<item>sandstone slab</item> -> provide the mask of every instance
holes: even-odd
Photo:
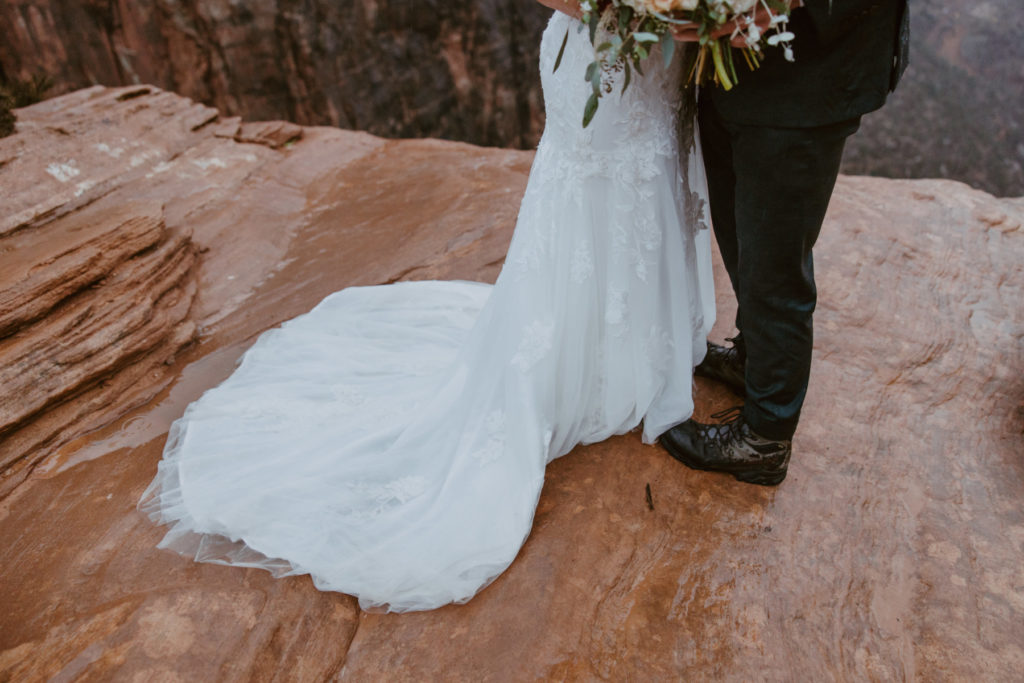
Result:
[[[74,398],[66,403],[107,416],[109,424],[67,442],[42,459],[0,502],[0,581],[5,599],[0,618],[0,677],[15,680],[680,680],[1013,680],[1024,665],[1024,460],[1024,267],[1024,200],[1000,200],[955,182],[841,178],[818,250],[819,308],[812,385],[788,480],[776,490],[739,484],[729,477],[691,471],[632,434],[576,450],[550,466],[532,534],[513,566],[468,604],[415,615],[366,614],[347,596],[317,592],[306,577],[275,580],[260,571],[197,564],[153,548],[163,533],[134,509],[155,470],[168,426],[190,401],[225,377],[256,334],[312,307],[323,295],[346,286],[427,277],[493,280],[500,268],[532,155],[435,141],[388,142],[357,133],[307,128],[293,144],[274,149],[215,134],[238,123],[216,121],[199,128],[173,125],[186,139],[179,153],[113,182],[103,200],[161,201],[166,230],[189,230],[200,254],[190,318],[196,321],[200,341],[177,354],[152,399],[117,419]],[[95,90],[18,112],[23,122],[81,108],[79,135],[89,138],[120,105],[166,106],[159,91],[118,102],[118,91]],[[718,386],[697,382],[699,412],[705,416],[734,400]],[[729,332],[732,302],[719,270],[720,337]],[[128,132],[144,107],[119,125]],[[80,208],[56,209],[72,221]],[[33,320],[50,320],[42,303]]]

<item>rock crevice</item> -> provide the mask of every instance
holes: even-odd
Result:
[[[187,231],[167,230],[160,203],[146,202],[105,207],[99,205],[0,239],[3,268],[0,277],[0,387],[0,469],[5,475],[0,486],[0,496],[57,446],[98,425],[90,415],[77,415],[60,405],[90,391],[94,402],[117,404],[123,396],[115,377],[130,365],[136,375],[143,368],[160,369],[196,337],[196,324],[188,317],[196,293],[197,249]],[[67,420],[61,424],[53,418],[62,414]],[[48,414],[42,422],[34,420],[44,412]]]

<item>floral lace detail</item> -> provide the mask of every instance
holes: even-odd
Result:
[[[592,276],[594,272],[594,265],[593,258],[587,246],[581,244],[576,247],[573,253],[570,264],[570,276],[573,282],[577,284],[582,284]]]
[[[600,370],[594,375],[594,385],[587,400],[588,406],[582,421],[582,431],[588,440],[591,435],[601,430],[605,422],[604,417],[604,407],[606,403],[607,385],[607,379],[604,372],[606,361],[606,354],[603,346],[599,346],[596,350],[594,356],[594,366]]]
[[[337,386],[332,388],[332,392],[334,396],[334,404],[339,411],[346,412],[356,409],[365,404],[366,400],[366,396],[361,392],[349,386]]]
[[[424,476],[405,476],[379,484],[364,482],[351,482],[346,485],[350,506],[332,506],[342,517],[358,520],[372,519],[386,511],[403,505],[426,492],[429,487],[429,482]]]
[[[412,363],[396,363],[393,367],[389,369],[399,376],[409,377],[410,376],[426,376],[435,374],[444,369],[445,363],[442,362],[430,363],[421,362]]]
[[[472,450],[472,444],[475,435],[466,434],[461,438],[460,449],[471,449],[469,455],[478,462],[481,467],[491,463],[499,459],[504,455],[506,426],[505,416],[502,411],[495,410],[488,413],[483,423],[484,431],[484,440],[482,446]]]
[[[654,325],[651,329],[644,346],[644,353],[650,362],[649,366],[655,374],[665,373],[669,367],[675,345],[670,334],[660,326]]]
[[[511,360],[512,364],[522,372],[527,372],[541,360],[551,350],[553,339],[554,323],[549,321],[534,321],[527,326],[520,341],[517,351]]]
[[[342,415],[353,412],[363,406],[367,399],[362,393],[349,386],[339,386],[322,389],[318,394],[302,397],[292,397],[285,399],[272,394],[256,396],[247,396],[244,407],[239,410],[239,416],[244,419],[259,422],[265,425],[305,424],[314,427],[335,422]]]
[[[626,332],[627,326],[627,294],[625,290],[612,288],[608,290],[608,296],[605,308],[605,322],[612,330],[613,336],[620,336]]]
[[[550,221],[544,221],[545,229],[537,229],[515,236],[506,259],[506,266],[520,281],[532,272],[538,271],[550,258],[553,246],[552,242],[556,226],[550,225]],[[535,211],[522,214],[519,219],[520,224],[538,225],[541,218]]]

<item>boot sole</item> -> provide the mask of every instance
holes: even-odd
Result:
[[[764,486],[777,486],[787,477],[787,470],[772,472],[734,472],[707,467],[692,461],[684,455],[676,453],[663,442],[661,444],[672,457],[692,469],[702,471],[728,474],[741,482]]]
[[[730,473],[738,480],[742,482],[765,486],[777,486],[785,479],[787,472],[777,472],[775,473]]]

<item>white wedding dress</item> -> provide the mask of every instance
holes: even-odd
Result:
[[[411,282],[347,289],[330,295],[310,312],[261,335],[227,381],[203,394],[172,427],[158,473],[139,506],[157,522],[173,525],[161,544],[200,560],[264,568],[280,575],[309,573],[318,588],[356,595],[365,609],[420,610],[468,600],[510,565],[530,531],[547,463],[581,443],[597,442],[642,425],[645,443],[692,414],[692,367],[702,359],[714,309],[703,169],[694,136],[692,92],[683,93],[680,55],[668,69],[656,52],[625,94],[608,93],[589,129],[580,125],[590,86],[582,78],[594,51],[576,21],[556,12],[544,35],[540,59],[547,118],[505,264],[495,285],[467,282]],[[552,68],[567,28],[571,28],[561,69]]]

